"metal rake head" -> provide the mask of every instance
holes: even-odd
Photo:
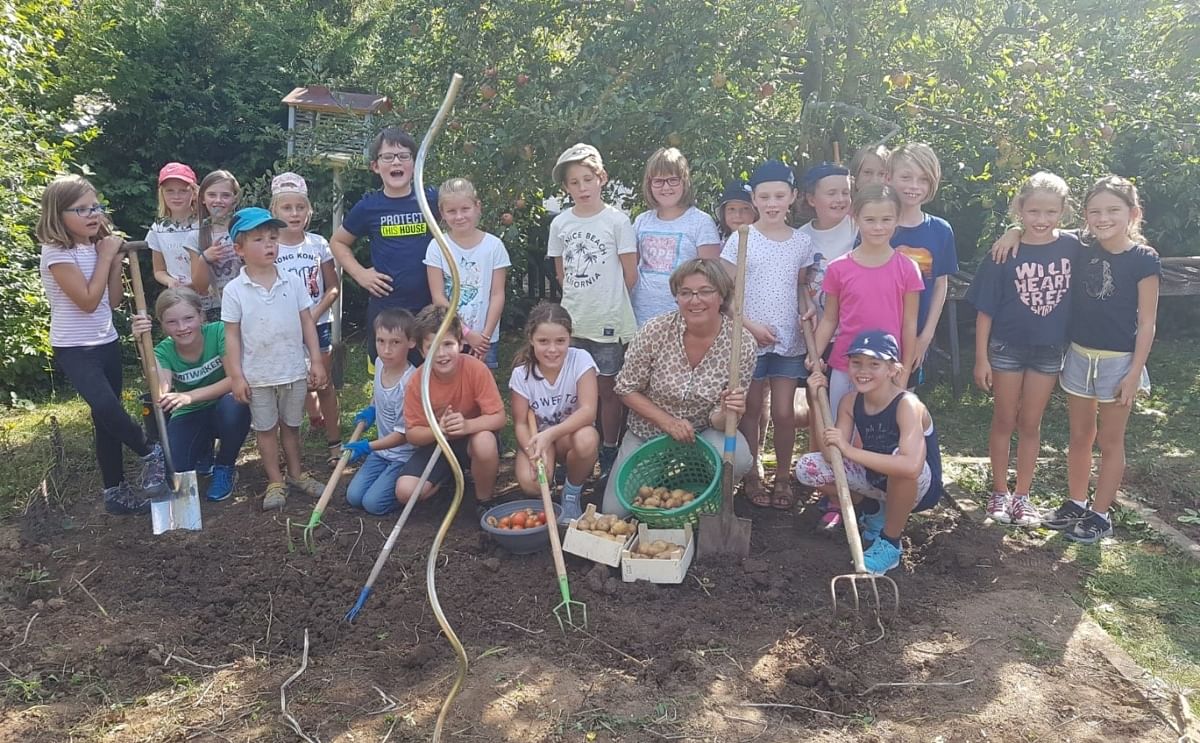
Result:
[[[567,625],[579,629],[587,630],[587,613],[586,604],[579,601],[566,598],[553,608],[554,615],[560,626],[565,635]],[[576,623],[574,619],[576,613],[582,615],[582,622]],[[574,606],[575,614],[571,613]],[[566,618],[563,617],[565,612]]]
[[[838,586],[839,582],[844,584],[853,600],[854,612],[860,610],[859,582],[866,582],[870,584],[870,589],[876,611],[883,612],[883,606],[877,582],[884,581],[890,587],[893,600],[889,613],[894,614],[899,610],[900,600],[898,586],[891,578],[884,575],[877,575],[863,572],[839,575],[832,578],[830,582],[830,589],[833,611],[835,617],[839,611],[838,596]]]

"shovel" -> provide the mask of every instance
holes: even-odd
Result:
[[[855,612],[859,609],[859,582],[869,583],[877,611],[882,608],[878,583],[879,579],[885,581],[894,597],[893,613],[898,610],[900,602],[898,586],[890,577],[872,574],[866,570],[861,539],[854,507],[847,481],[842,453],[837,447],[827,446],[827,454],[834,475],[840,509],[855,572],[836,576],[831,579],[830,586],[831,598],[834,617],[838,612],[837,588],[839,583],[844,583],[850,589]],[[827,388],[823,391],[818,390],[814,396],[817,403],[815,410],[818,430],[823,431],[837,422],[831,411]],[[816,353],[815,338],[811,323],[803,320],[801,324],[809,352]],[[810,306],[807,291],[803,289],[800,293],[806,315]]]
[[[568,579],[551,496],[544,460],[540,457],[537,461],[537,471],[547,528],[551,544],[556,573],[562,600],[552,611],[564,634],[566,625],[586,629],[587,625],[587,616],[586,603],[571,599]],[[537,433],[537,421],[533,410],[528,410],[528,423],[532,432]],[[572,615],[573,606],[582,616],[581,623],[577,624]]]
[[[701,514],[699,520],[700,539],[698,545],[701,557],[720,554],[732,554],[745,559],[749,554],[752,523],[750,519],[736,517],[733,510],[733,466],[738,422],[735,416],[727,414],[725,422],[725,438],[722,456],[722,507],[718,515]],[[730,375],[729,390],[738,389],[741,383],[740,373],[743,325],[743,303],[748,235],[748,227],[742,226],[738,231],[738,246],[734,295],[730,310],[733,321],[733,327],[730,360]]]
[[[176,529],[200,530],[202,525],[196,471],[178,473],[174,466],[167,431],[166,417],[161,405],[161,391],[151,336],[147,333],[138,337],[138,344],[145,377],[149,386],[153,410],[168,475],[166,491],[150,496],[153,533],[157,535]],[[123,250],[128,252],[136,311],[140,314],[148,314],[138,255],[138,251],[148,246],[143,240],[124,243]]]

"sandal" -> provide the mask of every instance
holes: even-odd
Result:
[[[753,506],[761,508],[769,508],[772,504],[771,494],[765,489],[760,476],[753,468],[744,478],[743,483],[745,496]]]
[[[777,479],[774,484],[770,499],[770,505],[777,510],[784,511],[791,511],[795,503],[795,497],[789,481],[785,477],[781,480]]]
[[[327,440],[327,447],[329,451],[329,455],[327,459],[327,466],[332,468],[337,466],[343,453],[341,440]]]

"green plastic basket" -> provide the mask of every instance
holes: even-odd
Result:
[[[621,504],[649,526],[669,528],[682,528],[684,524],[697,522],[700,513],[716,513],[720,508],[720,479],[722,462],[718,451],[705,440],[697,436],[692,444],[681,443],[666,435],[660,435],[647,441],[623,462],[616,473],[616,493]],[[678,488],[697,494],[692,502],[675,509],[646,509],[632,504],[641,486]]]

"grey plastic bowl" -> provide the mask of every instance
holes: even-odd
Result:
[[[537,511],[543,510],[542,499],[525,499],[497,505],[484,513],[480,520],[480,527],[490,535],[505,549],[514,554],[530,554],[547,548],[550,543],[547,526],[556,523],[561,511],[559,504],[552,504],[554,509],[553,519],[548,518],[548,525],[524,530],[507,530],[487,525],[487,519],[494,516],[497,520],[530,507]]]

